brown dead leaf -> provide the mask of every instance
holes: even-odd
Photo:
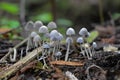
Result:
[[[64,61],[53,61],[51,62],[50,63],[50,64],[55,65],[61,65],[74,66],[83,66],[85,64],[82,62],[76,62]]]
[[[6,33],[12,30],[8,28],[0,28],[0,34]]]

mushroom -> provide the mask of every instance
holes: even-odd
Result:
[[[43,45],[42,56],[41,56],[43,59],[43,68],[48,68],[47,64],[45,60],[45,58],[44,58],[48,51],[46,51],[50,48],[49,44],[45,43]]]
[[[88,37],[90,34],[86,28],[83,28],[79,31],[79,35],[81,35],[83,38],[85,40],[86,37]],[[91,59],[92,55],[90,48],[88,47],[88,49],[85,47],[85,43],[82,44],[84,45],[84,48],[87,55],[87,56],[88,59]],[[87,43],[89,43],[87,42]],[[88,51],[87,51],[88,50]]]
[[[38,32],[39,28],[44,25],[43,24],[41,21],[37,21],[35,22],[33,28],[34,26],[34,30]]]
[[[37,49],[37,54],[38,52],[38,48],[36,47],[41,46],[41,37],[39,35],[35,35],[33,39],[34,44]],[[39,59],[39,55],[38,53],[37,59]]]
[[[95,53],[95,49],[97,48],[97,44],[98,43],[94,42],[92,44],[92,53],[94,56]]]
[[[61,51],[59,51],[54,54],[54,55],[56,59],[57,60],[55,61],[60,60],[60,56],[62,55]]]
[[[26,31],[30,31],[30,32],[34,30],[34,26],[33,28],[34,23],[32,21],[28,21],[26,25],[25,24],[25,29]]]
[[[34,32],[31,32],[30,36],[28,38],[26,50],[26,52],[27,54],[29,49],[34,47],[33,43],[33,39],[35,35],[36,37],[37,33],[33,31]]]
[[[57,26],[55,22],[51,21],[52,22],[49,22],[47,26],[49,29],[53,29],[57,28]]]
[[[59,32],[56,30],[52,30],[50,33],[50,45],[53,41],[54,45],[52,46],[54,46],[53,51],[52,58],[54,61],[54,55],[57,49],[56,48],[58,44],[58,40]]]
[[[73,43],[73,40],[71,36],[74,35],[75,35],[75,30],[72,28],[68,28],[66,32],[66,35],[70,36],[69,37],[68,36],[66,40],[67,46],[67,51],[65,57],[65,61],[69,60],[68,59],[69,54],[70,44]]]
[[[77,38],[77,41],[76,42],[80,44],[80,48],[83,56],[85,57],[85,54],[83,49],[81,45],[82,43],[83,45],[84,41],[82,37]]]
[[[71,37],[67,37],[66,39],[67,47],[67,51],[65,57],[65,61],[67,61],[68,60],[70,48],[70,44],[74,43],[73,42],[73,39]]]
[[[45,26],[41,26],[39,29],[39,33],[42,34],[43,42],[44,45],[44,38],[46,33],[48,33],[48,28]]]

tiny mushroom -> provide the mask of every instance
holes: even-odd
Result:
[[[97,48],[97,44],[98,43],[94,42],[92,44],[92,53],[94,56],[95,53],[95,49]]]
[[[34,32],[31,32],[30,36],[28,38],[27,45],[26,52],[27,54],[29,49],[34,47],[33,43],[33,39],[37,34],[37,33],[33,31]]]
[[[43,24],[41,21],[37,21],[35,22],[33,28],[34,26],[34,30],[38,32],[39,28],[44,25]]]
[[[68,28],[66,32],[66,35],[70,36],[75,35],[75,30],[72,28]]]
[[[67,61],[69,56],[70,47],[71,46],[69,45],[73,43],[73,39],[71,37],[67,37],[66,41],[67,45],[67,51],[65,57],[65,61]]]
[[[55,61],[60,60],[60,56],[62,55],[61,51],[59,51],[54,54],[54,55],[56,59],[57,60]]]
[[[80,44],[80,47],[81,51],[83,56],[85,56],[85,54],[82,46],[81,45],[82,43],[83,45],[84,41],[82,37],[78,37],[76,42]]]
[[[47,26],[49,29],[53,29],[57,28],[57,26],[55,22],[51,21],[52,22],[49,22]]]
[[[33,41],[35,45],[35,47],[41,46],[41,37],[39,35],[35,35],[33,39]]]
[[[85,38],[88,34],[89,36],[88,30],[86,28],[82,28],[79,32],[79,36],[80,35]]]
[[[70,36],[69,37],[68,36],[66,40],[67,46],[67,51],[65,57],[65,61],[67,61],[69,56],[70,44],[73,43],[73,40],[71,36],[74,35],[75,35],[75,30],[72,28],[68,28],[66,32],[66,35]]]
[[[28,21],[26,25],[25,24],[25,29],[26,31],[30,31],[30,32],[34,30],[34,26],[33,28],[34,23],[32,21]]]

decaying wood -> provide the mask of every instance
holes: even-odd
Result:
[[[0,79],[4,78],[11,75],[22,68],[24,66],[36,57],[38,53],[40,53],[42,50],[42,48],[40,47],[36,49],[29,53],[27,53],[29,54],[22,59],[20,60],[19,61],[8,68],[4,70],[3,69],[0,73]],[[38,51],[37,52],[37,50],[38,50]]]
[[[0,62],[4,62],[7,57],[15,50],[12,49],[16,48],[17,49],[18,48],[26,42],[27,42],[28,38],[25,39],[17,45],[14,47],[10,49],[12,50],[8,50],[10,51],[4,56],[0,59]]]
[[[53,61],[51,62],[50,63],[50,64],[55,65],[61,65],[74,66],[83,66],[85,64],[81,62],[77,62],[65,61]]]

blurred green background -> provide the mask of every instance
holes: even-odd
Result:
[[[120,15],[120,0],[1,0],[0,3],[0,28],[12,28],[24,27],[27,21],[31,20],[34,21],[39,20],[43,21],[44,24],[46,24],[51,21],[55,21],[60,28],[61,26],[61,30],[65,27],[73,27],[77,30],[79,28],[84,26],[89,28],[87,29],[91,29],[91,24],[101,24],[110,20],[111,18],[115,20],[119,19]]]

